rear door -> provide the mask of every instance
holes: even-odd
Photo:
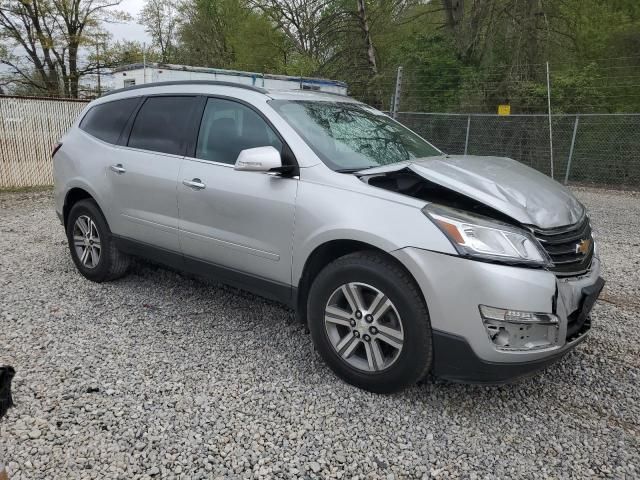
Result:
[[[113,200],[114,196],[115,179],[110,167],[116,164],[121,157],[121,139],[124,132],[142,101],[142,97],[131,97],[122,99],[112,100],[95,105],[89,109],[79,124],[80,135],[66,135],[64,149],[53,158],[56,169],[60,169],[63,176],[74,180],[81,179],[78,183],[70,186],[83,186],[86,181],[103,211],[112,232],[117,235],[121,234],[121,224],[120,215],[114,206]],[[65,158],[64,162],[60,161],[61,157]]]
[[[178,229],[178,214],[176,190],[178,176],[186,145],[185,136],[187,124],[192,117],[197,101],[197,96],[162,95],[146,97],[126,131],[118,157],[114,159],[108,173],[113,186],[113,201],[119,213],[115,232],[126,238],[174,252],[180,252]]]
[[[294,220],[294,209],[298,180],[263,173],[236,171],[234,165],[240,150],[263,146],[272,146],[282,152],[287,148],[275,130],[259,112],[249,105],[227,98],[207,98],[195,149],[183,161],[178,190],[181,243],[186,263],[204,260],[215,273],[231,283],[245,283],[245,287],[252,288],[246,282],[256,281],[255,289],[266,295],[280,296],[264,289],[274,288],[282,293],[291,285],[291,250]]]

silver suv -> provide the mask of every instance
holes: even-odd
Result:
[[[123,276],[132,256],[143,256],[179,269],[214,278],[290,305],[310,331],[315,346],[330,368],[345,381],[374,392],[395,392],[430,374],[455,381],[499,383],[534,372],[563,356],[585,338],[590,326],[589,313],[603,286],[598,256],[585,209],[568,190],[542,174],[508,158],[447,155],[383,113],[347,97],[308,91],[275,91],[218,82],[169,82],[115,91],[89,104],[54,152],[56,210],[66,230],[72,259],[82,275],[98,283]]]

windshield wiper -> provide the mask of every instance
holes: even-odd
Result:
[[[354,168],[345,168],[333,170],[339,173],[354,173],[363,170],[365,170],[377,167],[378,165],[374,165],[370,166]]]

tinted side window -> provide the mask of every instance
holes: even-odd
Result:
[[[250,108],[240,103],[223,99],[210,98],[207,102],[200,128],[196,151],[196,158],[215,161],[234,165],[240,152],[245,149],[266,146],[272,146],[282,153],[283,144],[273,130],[260,115]]]
[[[180,155],[184,153],[183,139],[184,135],[184,130],[197,97],[190,97],[182,96],[178,97],[162,96],[160,97],[150,97],[146,99],[136,117],[129,137],[128,146],[135,148]]]
[[[127,98],[97,105],[89,110],[80,123],[80,128],[92,135],[106,142],[114,144],[116,143],[127,121],[137,105],[139,98]]]

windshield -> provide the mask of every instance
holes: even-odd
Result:
[[[304,139],[325,164],[334,170],[353,171],[425,157],[443,155],[439,150],[412,132],[379,111],[361,104],[342,102],[271,100],[270,104]]]

